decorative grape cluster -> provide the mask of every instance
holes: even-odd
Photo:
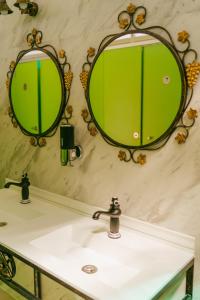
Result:
[[[70,90],[73,77],[73,72],[70,70],[64,74],[64,78],[65,84],[67,90]]]
[[[87,81],[89,72],[85,70],[83,70],[80,75],[80,80],[84,89],[85,91],[87,87]]]
[[[186,69],[187,79],[188,85],[191,89],[196,83],[200,72],[200,63],[194,62],[192,63],[187,64]]]

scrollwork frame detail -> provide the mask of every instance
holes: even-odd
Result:
[[[4,251],[0,250],[0,278],[1,276],[5,279],[8,280],[12,280],[12,279],[16,274],[16,265],[13,256],[11,254],[3,252]]]

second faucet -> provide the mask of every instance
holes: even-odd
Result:
[[[109,237],[114,239],[122,237],[121,236],[121,234],[119,232],[119,216],[121,215],[121,211],[119,202],[117,197],[113,197],[110,205],[110,209],[107,211],[97,211],[93,214],[92,218],[95,220],[98,220],[101,214],[107,215],[110,216],[110,229],[108,233],[108,235]]]
[[[21,191],[21,197],[22,195],[21,203],[24,204],[30,203],[29,194],[29,186],[30,184],[27,174],[28,173],[22,175],[22,177],[21,182],[17,183],[18,182],[7,182],[4,186],[5,188],[9,188],[11,184],[12,185],[18,186],[22,188]]]

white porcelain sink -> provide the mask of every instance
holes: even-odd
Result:
[[[33,208],[31,203],[27,204],[20,204],[21,194],[19,190],[15,199],[13,199],[13,191],[11,190],[3,189],[2,191],[1,189],[0,208],[0,221],[4,219],[6,221],[12,220],[14,217],[14,219],[27,220],[31,220],[42,216],[43,214],[38,207],[38,209]]]
[[[11,205],[11,207],[4,207],[3,210],[0,210],[0,220],[3,217],[5,220],[5,211],[8,218],[11,218],[16,217],[24,220],[28,220],[37,218],[42,216],[43,214],[38,211],[34,210],[29,210],[31,209],[27,207],[28,204],[23,204],[24,206],[23,208],[21,207],[16,208],[15,206],[14,209]],[[26,208],[25,206],[26,205]]]
[[[152,239],[136,231],[129,230],[121,231],[122,236],[118,239],[110,239],[107,235],[106,229],[108,225],[105,226],[101,221],[96,221],[81,217],[79,221],[67,226],[61,228],[41,237],[31,241],[31,245],[47,253],[56,257],[65,262],[66,266],[76,274],[83,273],[81,269],[85,265],[95,265],[98,269],[97,273],[90,275],[85,274],[85,276],[91,276],[112,288],[119,288],[126,285],[133,281],[142,287],[144,275],[148,270],[153,270],[155,278],[151,278],[152,284],[156,284],[157,280],[160,280],[160,275],[165,279],[173,266],[169,264],[165,258],[166,249],[172,260],[181,260],[180,249],[179,250],[179,256],[175,253],[173,248],[153,238]],[[161,262],[165,271],[162,275],[156,270],[155,265],[159,265]],[[184,257],[185,252],[181,253]]]
[[[81,219],[80,221],[71,225],[63,227],[53,232],[32,241],[31,244],[36,247],[52,255],[65,261],[67,266],[80,273],[83,266],[88,265],[94,265],[98,268],[97,273],[89,276],[96,276],[98,279],[112,287],[121,285],[130,280],[139,272],[138,268],[131,265],[130,266],[125,264],[125,257],[128,255],[124,253],[122,243],[118,240],[112,240],[107,236],[106,227],[98,224],[99,223],[88,219],[87,220]],[[113,280],[113,274],[115,274],[115,280]],[[116,253],[116,246],[118,247],[118,251]]]

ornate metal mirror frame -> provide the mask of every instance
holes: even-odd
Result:
[[[33,29],[31,33],[28,34],[26,38],[28,45],[31,48],[24,50],[20,51],[17,57],[16,62],[14,61],[11,62],[7,75],[7,79],[6,84],[8,89],[10,102],[10,106],[8,110],[8,113],[11,119],[13,126],[21,129],[22,133],[28,136],[31,136],[30,141],[31,145],[41,147],[46,145],[46,137],[51,137],[56,133],[58,126],[60,122],[68,124],[73,112],[72,106],[66,107],[69,99],[70,94],[70,90],[73,77],[73,74],[71,70],[71,66],[67,60],[66,54],[64,50],[61,50],[57,53],[54,47],[48,44],[41,46],[43,36],[42,32],[35,29]],[[58,71],[61,82],[62,90],[62,97],[59,112],[54,122],[49,129],[44,132],[40,134],[33,134],[27,131],[20,123],[15,114],[12,103],[11,94],[11,86],[13,75],[18,63],[23,56],[33,50],[37,50],[41,51],[49,56],[55,64]]]
[[[178,33],[178,41],[185,44],[184,49],[178,49],[170,33],[164,28],[160,26],[142,27],[141,26],[145,21],[148,12],[144,6],[136,6],[130,3],[126,10],[122,11],[118,16],[119,27],[125,31],[115,34],[111,34],[105,37],[100,44],[95,57],[95,48],[90,47],[87,52],[87,61],[83,64],[80,79],[85,92],[85,95],[89,110],[83,109],[81,114],[91,135],[95,136],[99,131],[106,142],[115,147],[119,147],[125,149],[119,151],[118,158],[122,161],[127,162],[131,161],[142,165],[146,163],[146,155],[142,153],[135,155],[138,150],[152,151],[160,149],[166,144],[173,133],[178,130],[175,140],[180,144],[184,144],[189,134],[189,129],[194,125],[197,115],[197,111],[191,108],[187,110],[193,95],[193,88],[197,81],[200,70],[200,63],[197,62],[197,52],[193,49],[191,49],[189,38],[189,34],[185,31]],[[89,96],[89,86],[91,73],[95,63],[102,52],[112,41],[119,37],[130,33],[146,33],[159,39],[171,51],[175,58],[179,67],[181,73],[182,87],[182,96],[180,108],[174,121],[166,132],[158,139],[146,146],[139,146],[133,147],[125,146],[112,140],[100,127],[94,117],[91,107]],[[161,32],[166,38],[160,36]]]

